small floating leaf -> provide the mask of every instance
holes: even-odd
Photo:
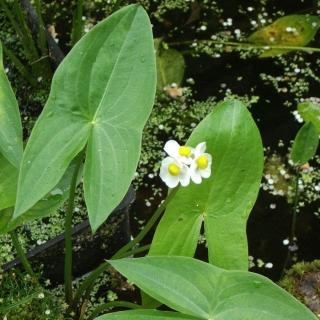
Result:
[[[317,150],[319,142],[319,134],[316,128],[312,122],[309,122],[304,124],[298,132],[295,138],[291,154],[291,158],[296,165],[302,165],[304,164],[313,158]]]
[[[179,51],[172,49],[166,49],[162,48],[161,43],[157,43],[161,40],[156,40],[155,44],[156,50],[157,77],[157,88],[160,92],[167,86],[172,85],[170,84],[175,83],[179,86],[183,80],[185,68],[185,63],[183,55]]]
[[[320,26],[320,20],[318,16],[302,15],[288,15],[290,16],[285,16],[278,19],[271,24],[258,30],[251,35],[248,39],[249,42],[260,45],[272,45],[300,47],[304,47],[311,41],[312,41]],[[271,48],[261,54],[260,57],[271,57],[289,52],[296,49],[283,49]]]

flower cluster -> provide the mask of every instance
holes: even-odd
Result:
[[[199,143],[195,148],[188,146],[180,146],[179,143],[173,140],[170,140],[165,144],[164,149],[168,156],[162,162],[160,170],[160,177],[170,189],[176,187],[179,183],[183,186],[189,185],[191,179],[196,185],[201,183],[203,178],[209,178],[211,174],[212,156],[204,151],[206,151],[206,142]]]

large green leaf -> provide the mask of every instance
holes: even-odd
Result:
[[[313,101],[309,100],[311,101],[306,101],[301,103],[298,105],[298,109],[299,113],[306,122],[310,121],[311,122],[315,125],[319,133],[320,133],[320,105],[319,101]]]
[[[15,202],[16,196],[16,192],[18,176],[18,169],[15,167],[0,153],[0,210],[13,206]]]
[[[212,177],[205,180],[199,185],[192,184],[185,188],[180,188],[175,197],[169,204],[165,213],[156,231],[150,251],[150,255],[178,255],[193,256],[196,248],[202,222],[204,221],[206,239],[208,246],[210,262],[218,266],[228,269],[248,269],[248,254],[246,234],[246,222],[257,196],[261,180],[263,163],[263,150],[259,132],[247,108],[240,102],[236,100],[230,100],[219,104],[195,129],[187,143],[188,145],[195,146],[204,140],[207,144],[207,150],[213,157]]]
[[[271,24],[256,31],[248,39],[248,41],[256,44],[268,46],[269,45],[274,45],[298,47],[306,46],[315,36],[320,26],[320,20],[318,16],[302,15],[288,15],[290,16],[285,16],[278,19]],[[273,48],[266,51],[259,56],[262,57],[271,57],[289,52],[295,49],[279,49]]]
[[[198,318],[193,317],[174,312],[170,312],[151,310],[134,310],[130,311],[124,311],[122,312],[112,313],[96,318],[98,320],[114,320],[112,319],[119,320],[173,320],[171,319],[178,320],[197,320]]]
[[[16,219],[12,219],[13,212],[13,208],[10,208],[10,210],[3,211],[0,215],[0,234],[8,233],[13,230],[17,227],[27,222],[32,220],[46,217],[58,210],[63,204],[67,199],[69,195],[71,183],[77,162],[73,160],[70,165],[57,185],[43,198],[36,203],[33,207],[28,210],[23,214]],[[10,207],[14,204],[16,189],[12,190],[12,199],[10,203]],[[78,179],[77,183],[80,183],[82,176],[82,167],[78,175]],[[16,186],[18,172],[16,172],[16,181],[11,182]],[[1,187],[1,180],[0,182],[0,189]],[[0,194],[0,201],[1,199],[1,192]],[[2,209],[0,206],[0,210]]]
[[[316,153],[318,147],[319,141],[319,134],[315,125],[311,122],[307,122],[301,127],[296,136],[293,145],[291,153],[291,158],[296,165],[302,165],[309,161],[309,160],[313,158]]]
[[[18,104],[9,82],[6,75],[3,65],[2,58],[2,47],[0,42],[0,153],[6,157],[10,163],[14,166],[18,168],[20,164],[21,159],[23,150],[22,137],[22,129],[20,117]],[[0,165],[0,171],[2,168]]]
[[[187,314],[198,319],[217,320],[317,320],[316,316],[302,304],[267,278],[260,275],[244,271],[230,271],[222,269],[195,259],[184,257],[162,257],[148,257],[137,259],[126,259],[110,261],[111,265],[139,287],[150,295],[169,307],[183,314]],[[119,312],[117,317],[117,312],[115,316],[109,315],[104,316],[99,320],[118,319],[124,319]],[[147,312],[138,310],[134,314]],[[146,318],[134,317],[138,320]]]
[[[168,48],[163,48],[161,45],[161,41],[162,40],[158,39],[155,41],[156,53],[157,77],[157,89],[161,91],[167,86],[173,83],[180,85],[183,79],[185,68],[185,63],[183,55],[178,51],[174,49]]]
[[[0,233],[2,233],[2,230],[5,230],[12,217],[13,212],[13,208],[11,206],[10,208],[2,209],[0,211]]]
[[[151,111],[154,99],[156,78],[154,50],[151,27],[147,13],[139,5],[131,5],[118,11],[96,26],[76,44],[55,73],[49,98],[45,107],[31,135],[24,154],[19,180],[16,207],[14,216],[18,217],[30,208],[57,184],[71,161],[87,144],[87,151],[84,170],[84,184],[85,198],[92,228],[97,229],[123,198],[131,182],[139,159],[142,129]]]

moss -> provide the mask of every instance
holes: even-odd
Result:
[[[294,296],[303,303],[307,305],[318,317],[320,320],[320,260],[316,260],[312,262],[301,262],[294,265],[286,274],[279,284],[282,287]]]

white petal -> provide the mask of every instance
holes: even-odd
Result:
[[[190,165],[190,171],[196,171],[197,169],[197,165],[195,159],[193,159]]]
[[[202,182],[202,178],[200,172],[197,170],[190,170],[190,173],[191,179],[194,183],[199,184]]]
[[[170,175],[168,171],[168,166],[166,164],[162,164],[162,166],[161,166],[159,175],[162,180],[165,181],[168,177]]]
[[[211,167],[209,166],[205,169],[199,170],[202,177],[205,178],[209,178],[211,174]]]
[[[167,166],[167,168],[170,164],[175,163],[176,163],[176,160],[174,158],[170,157],[165,157],[167,158],[163,159],[161,165],[163,166]]]
[[[164,147],[165,152],[170,156],[175,158],[179,155],[178,150],[180,146],[175,140],[171,140],[167,141]]]
[[[212,162],[212,158],[211,154],[207,153],[204,153],[204,154],[208,159],[208,164],[211,168]]]
[[[188,186],[190,182],[190,173],[188,168],[184,168],[184,169],[181,174],[180,177],[180,181],[181,185],[185,187],[186,186]]]
[[[189,185],[190,183],[190,175],[185,175],[187,176],[181,176],[180,179],[181,186],[185,187]]]
[[[164,181],[170,189],[171,188],[175,188],[179,183],[179,176],[175,176],[169,175],[165,181]]]
[[[180,160],[178,161],[185,165],[190,165],[192,163],[193,159],[191,158],[186,157],[182,156],[178,156],[177,160]]]
[[[195,155],[198,156],[204,153],[206,149],[206,142],[201,142],[203,143],[200,143],[196,146],[195,151]]]

